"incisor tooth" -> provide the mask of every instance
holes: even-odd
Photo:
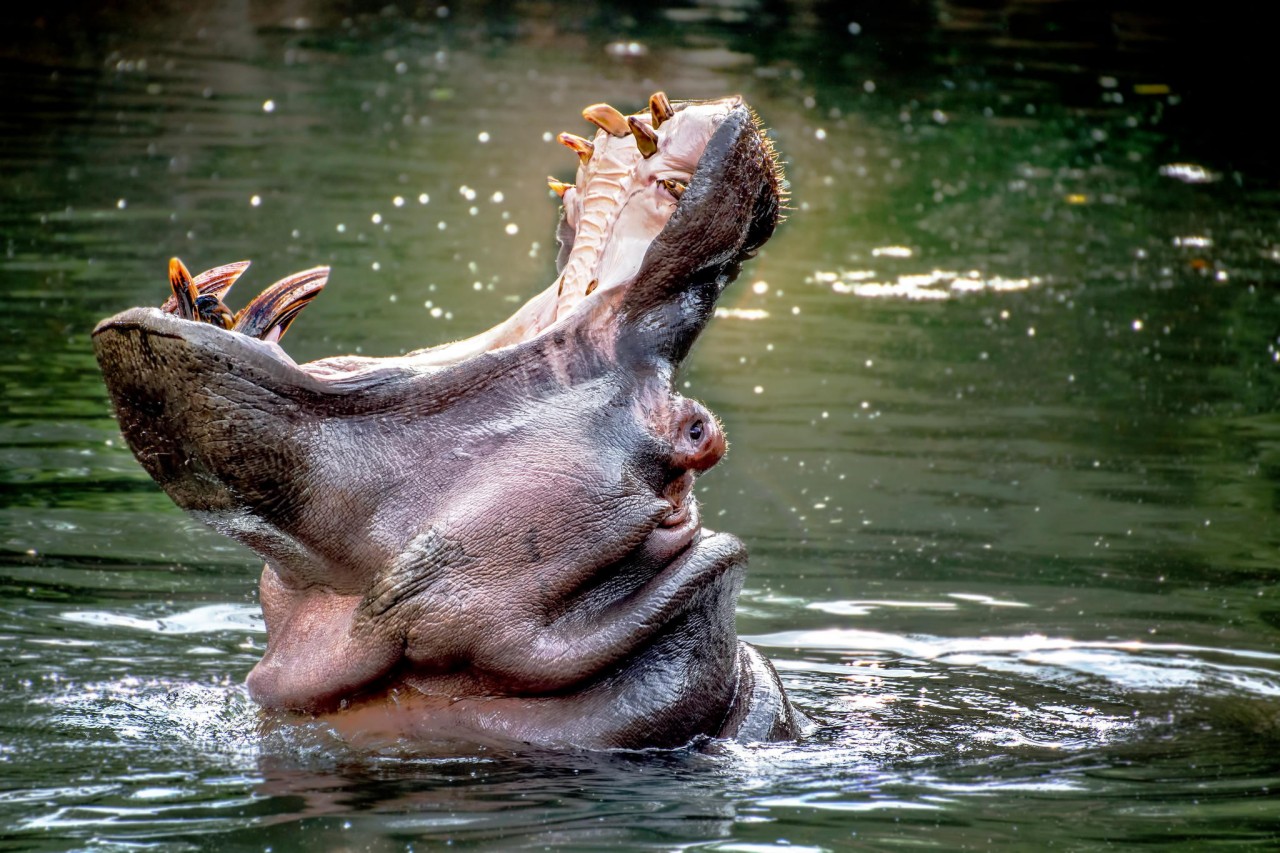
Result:
[[[626,119],[617,109],[606,103],[598,103],[585,108],[582,113],[583,117],[614,137],[623,139],[630,132]]]
[[[671,195],[678,200],[681,198],[687,188],[687,185],[673,179],[664,179],[660,181],[662,187],[666,188]]]
[[[584,138],[568,133],[562,133],[557,136],[559,142],[572,150],[579,155],[581,163],[585,165],[590,159],[594,151],[594,144],[590,141]]]
[[[659,91],[653,94],[649,100],[649,109],[652,120],[652,125],[654,129],[660,128],[661,124],[668,120],[674,116],[674,112],[668,99],[664,92]]]
[[[658,136],[650,127],[633,116],[628,116],[627,121],[630,129],[636,140],[637,145],[643,157],[647,159],[655,154],[658,149]]]
[[[191,274],[180,259],[176,257],[172,257],[169,262],[169,279],[172,291],[177,302],[176,314],[184,319],[192,320],[197,318],[195,307],[199,294],[194,284]]]
[[[171,285],[175,290],[180,288],[185,291],[190,287],[193,282],[192,277],[188,270],[180,259],[176,257],[171,257],[169,264],[169,277]]]

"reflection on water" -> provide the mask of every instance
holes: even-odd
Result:
[[[25,849],[412,847],[842,849],[849,844],[1088,849],[1165,842],[1263,847],[1276,836],[1277,735],[1280,428],[1280,247],[1271,138],[1254,127],[1268,52],[1228,14],[1156,13],[1141,5],[947,3],[885,7],[749,3],[416,7],[208,6],[171,13],[129,5],[14,15],[2,70],[6,169],[0,171],[0,572],[5,708],[0,715],[0,804],[10,845]],[[742,92],[772,127],[792,185],[790,219],[726,296],[681,381],[725,421],[733,451],[699,486],[708,523],[743,537],[753,557],[739,627],[775,660],[790,691],[818,725],[805,742],[656,755],[355,753],[318,725],[265,732],[241,682],[263,648],[254,556],[185,519],[136,466],[110,418],[87,334],[97,320],[126,306],[162,302],[170,254],[201,268],[250,257],[259,284],[320,262],[333,266],[331,283],[285,341],[298,361],[351,351],[385,356],[487,328],[553,277],[555,206],[543,179],[574,167],[553,134],[579,130],[578,109],[599,100],[636,107],[658,87],[680,98]]]
[[[1043,278],[1035,276],[1010,279],[1000,276],[984,277],[979,270],[971,270],[964,273],[935,269],[925,273],[898,273],[892,282],[880,280],[876,270],[816,271],[806,282],[829,285],[835,294],[850,294],[861,297],[902,298],[913,300],[943,300],[969,294],[1025,290],[1043,283]],[[899,256],[910,257],[910,250],[904,250]],[[883,252],[878,249],[872,253]]]

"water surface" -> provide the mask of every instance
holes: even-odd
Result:
[[[1161,19],[1138,4],[1102,14],[1085,3],[998,5],[936,2],[843,12],[838,4],[423,7],[257,4],[172,10],[127,6],[14,17],[3,53],[0,299],[0,686],[0,811],[5,849],[415,849],[453,847],[588,849],[1070,848],[1268,846],[1280,831],[1280,587],[1280,417],[1280,202],[1275,165],[1250,124],[1259,113],[1248,33],[1210,18]],[[253,555],[187,520],[136,465],[112,421],[87,335],[96,321],[127,306],[162,302],[170,254],[198,269],[248,257],[256,285],[319,262],[333,265],[331,284],[291,331],[285,346],[298,361],[344,352],[388,355],[462,336],[492,324],[553,278],[556,207],[543,176],[569,177],[574,159],[551,137],[585,130],[577,111],[602,99],[635,110],[659,87],[677,98],[743,93],[772,128],[792,185],[788,221],[725,297],[681,381],[725,421],[733,450],[700,487],[707,523],[741,536],[753,556],[738,627],[775,661],[792,696],[819,724],[802,743],[651,755],[481,753],[457,760],[356,752],[317,731],[263,735],[241,682],[264,648]]]

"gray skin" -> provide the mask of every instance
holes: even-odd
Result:
[[[131,309],[104,321],[94,332],[95,348],[124,434],[141,464],[180,507],[254,550],[267,562],[260,582],[268,650],[247,678],[252,698],[285,720],[320,716],[354,741],[512,743],[589,748],[678,747],[705,737],[766,741],[796,737],[803,719],[789,704],[772,665],[736,635],[733,613],[747,563],[740,540],[701,528],[691,488],[694,479],[725,453],[724,433],[705,407],[674,392],[674,375],[738,268],[773,232],[780,206],[777,165],[750,111],[735,99],[709,140],[670,219],[649,246],[633,282],[596,295],[597,309],[578,311],[527,338],[438,364],[429,356],[354,360],[298,367],[274,344],[153,309]],[[562,264],[576,235],[562,225]]]

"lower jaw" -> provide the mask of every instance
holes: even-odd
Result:
[[[696,603],[692,618],[678,613],[656,632],[652,642],[573,689],[552,694],[505,694],[501,681],[470,670],[433,674],[404,673],[382,688],[351,699],[339,709],[317,715],[271,713],[264,722],[269,727],[295,728],[304,737],[336,735],[354,748],[446,755],[471,754],[486,748],[511,749],[571,747],[593,749],[655,745],[629,742],[639,721],[669,715],[667,687],[692,677],[697,685],[681,694],[680,701],[692,711],[705,711],[705,696],[729,685],[736,662],[736,650],[720,661],[715,648],[738,648],[732,622],[714,616],[731,610],[737,586],[722,563],[742,547],[733,536],[702,529],[695,516],[679,528],[654,532],[667,535],[661,546],[672,550],[670,562],[695,560],[713,598]],[[716,735],[715,723],[700,718],[673,728],[671,747],[698,735]],[[716,698],[716,720],[732,697]],[[685,657],[691,654],[700,661],[692,665]]]

